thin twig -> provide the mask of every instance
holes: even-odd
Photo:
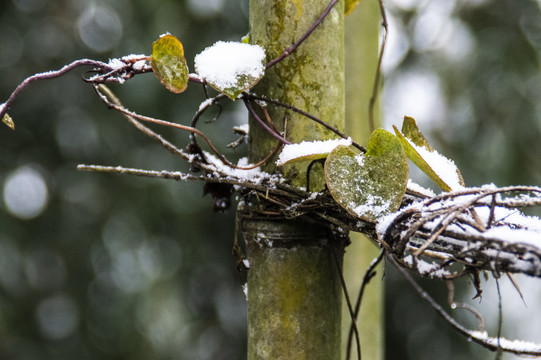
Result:
[[[318,123],[344,139],[348,139],[348,136],[329,124],[318,118],[300,109],[285,103],[272,99],[263,96],[259,96],[251,94],[245,94],[245,98],[262,101],[276,105],[292,111],[302,115]],[[353,140],[351,144],[364,153],[366,152],[366,148],[365,148]]]
[[[279,134],[269,127],[257,114],[250,103],[250,101],[245,98],[243,98],[244,103],[249,112],[260,125],[272,136],[284,144],[291,144],[291,142],[290,142],[284,138]]]
[[[498,297],[498,322],[497,329],[498,327],[497,336],[497,346],[498,348],[496,352],[496,360],[500,360],[502,357],[502,352],[503,348],[501,346],[501,335],[503,322],[502,303],[502,299],[500,287],[499,283],[499,279],[498,277],[494,277],[496,284],[497,293]]]
[[[192,128],[196,128],[197,122],[198,120],[209,107],[215,104],[220,104],[217,102],[227,97],[226,95],[221,93],[216,96],[212,98],[208,98],[207,95],[206,87],[204,84],[203,87],[205,93],[206,99],[199,108],[192,119],[191,124]],[[191,132],[190,135],[191,147],[191,151],[200,155],[204,160],[204,156],[201,148],[198,144],[196,138],[195,133]]]
[[[270,68],[290,55],[308,38],[317,27],[321,23],[331,10],[338,1],[339,0],[331,0],[320,16],[310,27],[306,33],[302,36],[291,46],[285,49],[282,54],[278,57],[270,61],[266,65],[266,69]]]
[[[467,310],[473,314],[477,318],[478,322],[478,331],[484,331],[485,323],[484,319],[481,313],[474,307],[469,304],[460,302],[455,302],[454,297],[455,289],[454,284],[451,280],[447,280],[446,283],[448,291],[448,304],[452,310],[459,308]]]
[[[365,273],[359,292],[355,306],[354,312],[354,316],[352,319],[352,323],[349,330],[346,351],[346,360],[350,359],[352,337],[354,330],[354,322],[356,326],[356,324],[360,311],[362,300],[366,287],[370,281],[376,274],[375,269],[379,264],[384,257],[385,250],[382,249],[379,254],[371,263]]]
[[[198,134],[204,140],[219,159],[226,165],[234,169],[247,170],[254,168],[262,164],[252,165],[248,167],[244,167],[236,165],[227,160],[212,143],[202,132],[195,128],[150,117],[138,114],[112,102],[99,91],[106,85],[101,84],[99,85],[94,85],[96,92],[100,98],[107,106],[116,110],[124,114],[143,121],[154,123],[159,125],[172,127]],[[269,155],[265,160],[270,157]]]
[[[170,142],[165,139],[160,135],[144,125],[133,117],[127,114],[123,113],[121,114],[133,125],[139,130],[149,137],[155,140],[161,144],[165,148],[175,155],[179,156],[183,159],[189,162],[191,161],[191,156],[180,149]],[[116,96],[107,86],[101,84],[97,87],[102,91],[103,91],[112,102],[117,105],[122,106],[122,104]]]
[[[351,328],[355,336],[356,344],[357,356],[358,360],[362,359],[361,358],[361,350],[360,339],[358,330],[356,322],[356,314],[353,309],[349,295],[344,277],[342,271],[342,267],[334,246],[332,247],[336,268],[338,272],[346,303],[350,316],[352,320],[351,324]],[[349,350],[348,355],[349,357]]]
[[[104,62],[87,59],[80,59],[73,62],[65,66],[58,70],[54,71],[49,71],[41,73],[35,74],[27,78],[21,83],[20,83],[11,94],[5,103],[0,108],[0,120],[7,112],[11,105],[18,96],[22,90],[23,90],[31,83],[38,80],[42,80],[54,78],[61,76],[73,69],[82,66],[93,66],[100,69],[104,69],[110,71],[114,69]]]
[[[378,95],[378,90],[380,81],[381,71],[381,66],[384,53],[387,41],[388,29],[388,24],[385,9],[382,0],[379,0],[380,11],[382,18],[382,25],[384,32],[384,34],[378,58],[378,62],[372,90],[372,95],[369,102],[369,126],[371,132],[375,130],[374,110],[376,102]]]

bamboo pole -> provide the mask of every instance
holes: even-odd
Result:
[[[340,359],[341,288],[337,270],[341,265],[346,236],[333,230],[327,224],[300,217],[293,219],[274,218],[267,220],[244,218],[243,229],[250,266],[247,285],[248,313],[248,359],[316,359],[327,360]],[[340,129],[344,129],[344,110],[343,1],[340,1],[325,20],[293,54],[267,70],[266,76],[254,89],[255,93],[292,105],[314,115]],[[250,41],[265,48],[268,61],[278,57],[307,31],[328,4],[329,0],[250,0]],[[266,108],[272,120],[289,141],[295,143],[305,140],[321,140],[335,137],[327,129],[294,113],[270,105]],[[250,119],[250,160],[254,162],[265,157],[276,146],[276,141]],[[294,185],[305,186],[307,162],[279,169]],[[323,189],[322,167],[317,166],[311,176],[311,189]],[[264,200],[252,199],[243,206],[253,207],[264,206]],[[276,170],[272,162],[265,170],[272,172]],[[256,109],[263,119],[265,115],[261,109]]]

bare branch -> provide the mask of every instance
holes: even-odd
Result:
[[[120,112],[127,116],[143,121],[165,126],[172,127],[187,131],[196,134],[202,138],[220,160],[226,165],[234,169],[245,170],[249,170],[261,165],[263,163],[260,163],[246,167],[239,166],[232,163],[224,157],[216,147],[215,147],[207,136],[197,129],[192,127],[183,125],[154,118],[147,116],[141,115],[127,109],[126,108],[111,101],[104,95],[100,92],[105,88],[105,85],[101,84],[99,85],[94,85],[96,92],[100,98],[107,106]],[[269,156],[263,160],[265,161],[273,155],[269,155]],[[108,93],[112,93],[109,89]]]
[[[4,104],[0,108],[0,120],[5,115],[12,104],[19,95],[27,86],[33,82],[38,80],[42,80],[54,78],[61,76],[73,69],[82,66],[94,66],[95,68],[110,71],[114,70],[111,66],[103,62],[87,59],[80,59],[73,62],[65,66],[58,70],[54,71],[49,71],[41,73],[35,74],[27,78],[21,83],[15,89]]]
[[[333,132],[339,136],[344,139],[348,139],[348,136],[329,124],[318,118],[302,110],[288,104],[276,100],[261,96],[246,93],[244,96],[249,99],[257,100],[276,105],[300,114],[306,117],[311,120],[316,122]],[[351,144],[364,153],[366,152],[366,148],[365,148],[353,140]]]

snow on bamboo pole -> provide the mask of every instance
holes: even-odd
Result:
[[[346,234],[334,232],[325,222],[314,222],[297,216],[294,221],[285,219],[279,214],[269,214],[267,219],[250,217],[250,208],[258,207],[258,198],[240,204],[239,210],[244,216],[243,227],[250,267],[248,274],[248,359],[314,359],[331,360],[340,358],[340,327],[341,297],[340,282],[337,269],[341,263]],[[251,0],[250,5],[250,43],[262,46],[268,55],[266,75],[253,90],[253,93],[291,105],[319,118],[343,131],[344,125],[343,1],[338,2],[323,21],[293,53],[279,62],[269,62],[279,57],[309,30],[324,11],[329,9],[329,0],[301,1],[289,1]],[[304,140],[320,140],[336,138],[335,134],[321,125],[307,120],[297,113],[270,104],[258,102],[253,104],[260,118],[270,120],[289,142],[298,143]],[[250,122],[250,162],[256,162],[272,151],[277,142],[251,117]],[[296,186],[305,187],[307,162],[280,167],[283,174]],[[315,165],[310,188],[323,188],[322,168]],[[269,162],[264,170],[272,172],[276,169],[275,162]]]

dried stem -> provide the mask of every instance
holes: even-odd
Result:
[[[75,68],[83,66],[93,66],[99,69],[104,69],[108,71],[115,70],[110,66],[103,62],[94,60],[86,59],[80,59],[73,62],[65,66],[58,70],[54,71],[49,71],[33,75],[27,78],[21,83],[15,89],[5,103],[0,108],[0,120],[6,114],[11,105],[14,101],[25,88],[34,81],[55,78],[63,75]]]
[[[270,158],[272,154],[269,155],[259,163],[246,167],[236,165],[227,160],[204,134],[196,128],[153,118],[148,116],[141,115],[129,110],[122,106],[112,102],[104,95],[99,91],[106,85],[101,84],[94,86],[96,92],[100,98],[107,106],[116,110],[130,117],[138,119],[142,121],[154,123],[160,125],[176,128],[194,133],[200,136],[204,140],[219,159],[226,165],[234,169],[249,170],[259,166]],[[273,150],[274,153],[277,150]]]
[[[344,139],[348,139],[348,136],[329,124],[318,118],[302,110],[288,104],[272,99],[263,96],[259,96],[250,94],[245,94],[245,97],[252,100],[264,101],[264,102],[273,104],[284,108],[300,114],[306,117],[311,120],[315,121]],[[365,148],[353,140],[351,144],[364,153],[366,152],[366,148]]]

